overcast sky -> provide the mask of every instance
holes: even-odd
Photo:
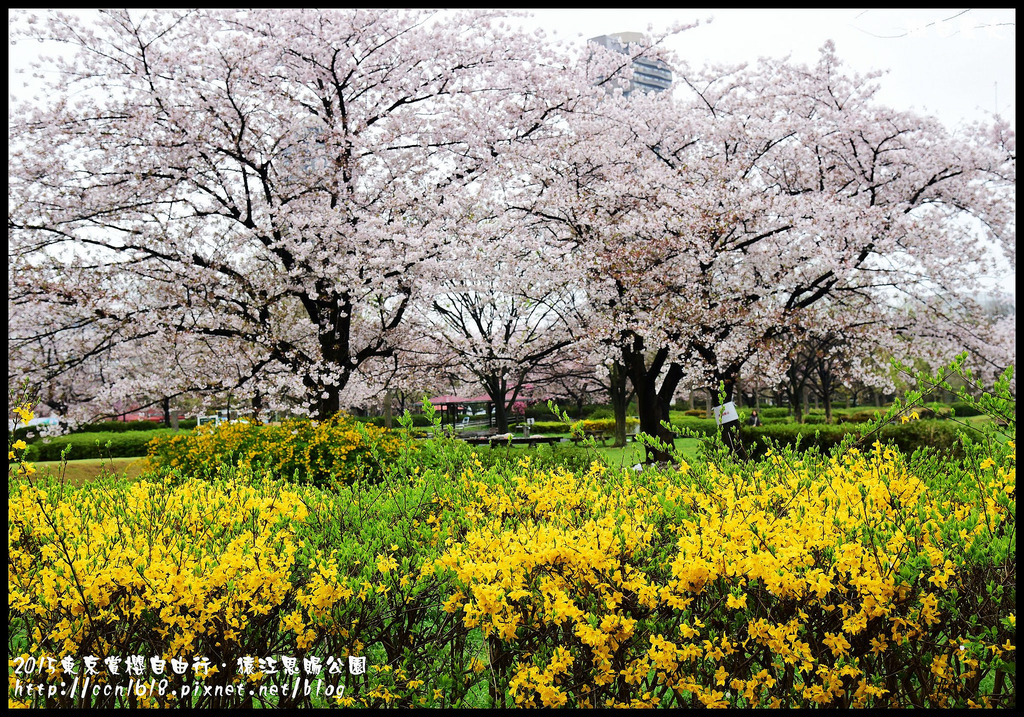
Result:
[[[525,9],[533,16],[525,25],[539,27],[559,39],[583,41],[593,36],[628,31],[644,32],[664,30],[676,23],[688,24],[701,19],[701,25],[672,37],[665,43],[691,65],[699,67],[706,62],[747,62],[762,56],[779,57],[789,56],[798,63],[815,64],[820,47],[830,38],[835,44],[837,54],[849,70],[860,73],[884,69],[888,73],[877,80],[880,86],[876,100],[899,109],[911,109],[940,118],[950,129],[963,122],[988,119],[995,110],[1015,125],[1015,9],[869,9]],[[1009,268],[999,277],[978,277],[983,287],[997,286],[1015,295],[1015,273]]]
[[[782,57],[789,54],[797,62],[814,63],[824,41],[834,40],[839,57],[854,71],[889,70],[881,80],[880,101],[903,110],[913,108],[935,115],[951,126],[965,120],[982,119],[985,113],[997,110],[1011,122],[1015,121],[1015,9],[906,9],[902,10],[856,9],[539,9],[523,9],[534,16],[524,24],[542,28],[554,37],[582,42],[591,37],[612,32],[662,30],[674,24],[714,18],[711,22],[672,37],[665,43],[695,67],[707,61],[739,62],[756,60],[760,56]],[[11,89],[17,91],[25,77],[14,78],[14,68],[25,67],[29,58],[44,48],[34,43],[23,43],[9,48]]]
[[[961,122],[985,119],[995,110],[1015,124],[1015,9],[618,9],[531,9],[523,27],[540,27],[553,38],[579,42],[598,35],[628,31],[644,32],[664,30],[675,24],[702,21],[701,25],[670,38],[666,44],[694,67],[709,62],[746,62],[762,56],[781,57],[788,55],[796,62],[813,64],[824,41],[831,39],[840,58],[852,72],[888,71],[879,81],[878,101],[899,109],[914,109],[938,117],[952,129]],[[9,49],[10,91],[18,92],[25,76],[14,78],[14,68],[26,66],[30,57],[44,49],[35,43],[22,43]],[[1012,272],[1000,277],[997,284],[1014,293],[1015,281]]]
[[[755,61],[759,56],[782,57],[788,55],[800,63],[815,63],[819,48],[829,39],[834,41],[839,58],[853,71],[889,70],[880,81],[879,101],[903,110],[912,108],[939,117],[948,125],[984,117],[983,113],[997,110],[1009,121],[1015,122],[1015,9],[906,9],[900,10],[854,9],[527,9],[533,16],[532,24],[564,39],[585,39],[598,35],[626,31],[647,32],[649,24],[656,32],[675,24],[714,18],[712,22],[681,33],[665,43],[692,65],[701,67],[706,61],[723,62]]]

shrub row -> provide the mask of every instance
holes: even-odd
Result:
[[[352,419],[358,422],[371,424],[379,428],[385,427],[386,421],[384,416],[364,417],[352,416]],[[431,425],[430,419],[425,414],[411,414],[412,427],[427,427]],[[397,417],[393,417],[392,422],[393,427],[397,427]]]
[[[184,431],[173,429],[151,429],[147,431],[135,430],[118,433],[91,432],[70,434],[51,438],[43,438],[28,445],[25,456],[27,461],[52,461],[61,460],[61,455],[66,446],[72,447],[67,455],[68,460],[90,459],[116,457],[139,457],[147,455],[147,446],[154,438],[176,436]]]
[[[717,432],[717,424],[714,418],[700,418],[686,415],[682,416],[677,416],[672,418],[671,425],[677,429],[687,429],[699,435],[704,436],[712,435]]]
[[[306,708],[333,706],[412,707],[917,708],[1009,707],[1015,705],[1015,456],[1012,445],[969,446],[964,461],[909,460],[882,445],[836,457],[782,453],[748,466],[699,458],[678,470],[540,469],[524,456],[513,466],[487,467],[477,458],[461,466],[466,446],[439,438],[414,453],[400,451],[386,480],[370,486],[359,481],[331,489],[263,480],[243,465],[206,480],[97,481],[83,487],[9,483],[9,656],[54,657],[90,655],[205,656],[221,668],[202,680],[207,689],[182,692],[197,679],[191,656],[185,676],[166,670],[167,689],[139,697],[126,693],[9,694],[13,706],[55,707]],[[323,683],[345,688],[339,699],[297,690],[258,692],[276,681],[270,674],[242,675],[239,660],[281,655],[324,664]],[[367,657],[365,675],[348,674],[347,656]],[[39,679],[57,686],[65,677],[60,667]],[[247,686],[242,695],[217,688]]]
[[[225,466],[265,467],[280,477],[319,484],[344,483],[360,478],[375,479],[380,475],[383,463],[393,458],[398,449],[399,439],[396,434],[367,423],[359,423],[343,413],[328,420],[315,422],[307,418],[293,418],[271,425],[261,425],[243,419],[235,422],[205,425],[192,432],[154,438],[147,453],[156,468],[177,470],[182,476],[209,477],[215,475]]]
[[[158,422],[145,420],[133,421],[118,421],[107,421],[85,424],[81,424],[72,429],[71,433],[115,433],[131,431],[149,431],[164,427],[162,421]],[[191,419],[194,427],[195,419]]]
[[[133,421],[129,422],[115,421],[108,421],[96,423],[81,424],[70,430],[64,435],[71,435],[89,433],[101,433],[148,432],[165,428],[161,422],[145,421]],[[11,435],[13,440],[24,440],[30,443],[38,441],[40,437],[40,431],[46,427],[26,426],[20,426]],[[195,427],[197,422],[195,418],[179,420],[178,430],[189,430]]]
[[[585,432],[596,433],[610,433],[614,432],[616,424],[615,418],[591,418],[582,421],[582,427]],[[639,426],[639,419],[630,416],[626,417],[626,430],[628,434],[634,427]]]
[[[789,423],[779,423],[756,427],[741,426],[741,436],[749,454],[762,455],[767,447],[766,439],[788,446],[795,446],[799,443],[801,448],[815,446],[824,451],[830,450],[841,443],[847,434],[853,434],[858,440],[866,434],[860,426],[847,424],[814,424],[810,427]],[[876,439],[886,444],[895,446],[908,455],[921,448],[932,448],[951,456],[962,456],[962,446],[958,438],[962,430],[969,430],[959,424],[935,420],[917,420],[906,423],[886,425],[867,439],[872,442]]]
[[[570,429],[569,424],[559,421],[536,421],[531,427],[531,432],[535,434],[550,434],[569,433]]]

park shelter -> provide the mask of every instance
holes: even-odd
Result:
[[[462,411],[468,408],[475,409],[482,406],[486,408],[488,427],[493,427],[494,416],[492,399],[488,395],[484,394],[479,396],[463,397],[452,395],[443,395],[430,399],[431,404],[436,408],[441,411],[442,425],[455,425],[459,422]]]
[[[487,428],[493,427],[495,421],[492,398],[486,394],[467,397],[462,397],[454,395],[444,395],[430,399],[431,404],[442,412],[442,424],[455,425],[459,422],[462,411],[466,409],[477,409],[484,406],[487,414]],[[524,384],[516,401],[531,401],[541,400],[538,396],[533,395],[533,384]],[[505,397],[506,405],[513,400],[514,391],[508,391]]]

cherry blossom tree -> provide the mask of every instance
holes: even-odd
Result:
[[[674,392],[684,378],[731,399],[742,368],[761,349],[816,320],[815,306],[825,300],[850,315],[862,308],[912,303],[915,322],[932,322],[937,298],[970,294],[976,274],[993,266],[987,245],[998,245],[1013,261],[1015,146],[1012,130],[1002,121],[949,133],[935,120],[875,104],[873,78],[845,75],[830,43],[812,68],[769,59],[751,67],[692,70],[677,61],[671,63],[690,94],[678,100],[666,94],[607,98],[591,112],[570,118],[581,137],[600,137],[598,143],[564,141],[551,167],[535,164],[536,197],[527,209],[577,245],[593,308],[604,315],[603,338],[617,347],[637,394],[642,431],[659,436]]]
[[[545,130],[558,114],[560,74],[541,41],[511,29],[490,12],[433,13],[415,10],[202,10],[102,11],[94,24],[61,12],[19,15],[11,25],[14,40],[53,39],[71,50],[70,58],[51,60],[59,78],[38,99],[20,100],[10,109],[9,281],[25,343],[40,316],[54,333],[69,337],[84,322],[94,322],[103,341],[74,340],[78,360],[101,362],[120,347],[174,335],[188,352],[200,347],[238,373],[228,379],[241,395],[299,397],[309,411],[324,417],[343,407],[347,386],[365,365],[392,355],[427,265],[445,253],[461,196],[513,144]]]
[[[562,350],[576,342],[583,293],[564,270],[565,257],[514,222],[506,224],[509,215],[502,210],[496,216],[478,209],[477,218],[472,237],[464,228],[460,247],[452,247],[445,261],[458,269],[445,278],[440,276],[428,290],[432,299],[419,305],[417,320],[421,346],[433,345],[434,362],[447,365],[481,387],[492,400],[498,432],[508,432],[509,412],[522,395],[527,383],[543,374],[551,374],[563,358]]]

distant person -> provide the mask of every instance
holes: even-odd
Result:
[[[749,421],[749,425],[753,427],[758,427],[762,425],[760,418],[756,409],[753,409]]]

